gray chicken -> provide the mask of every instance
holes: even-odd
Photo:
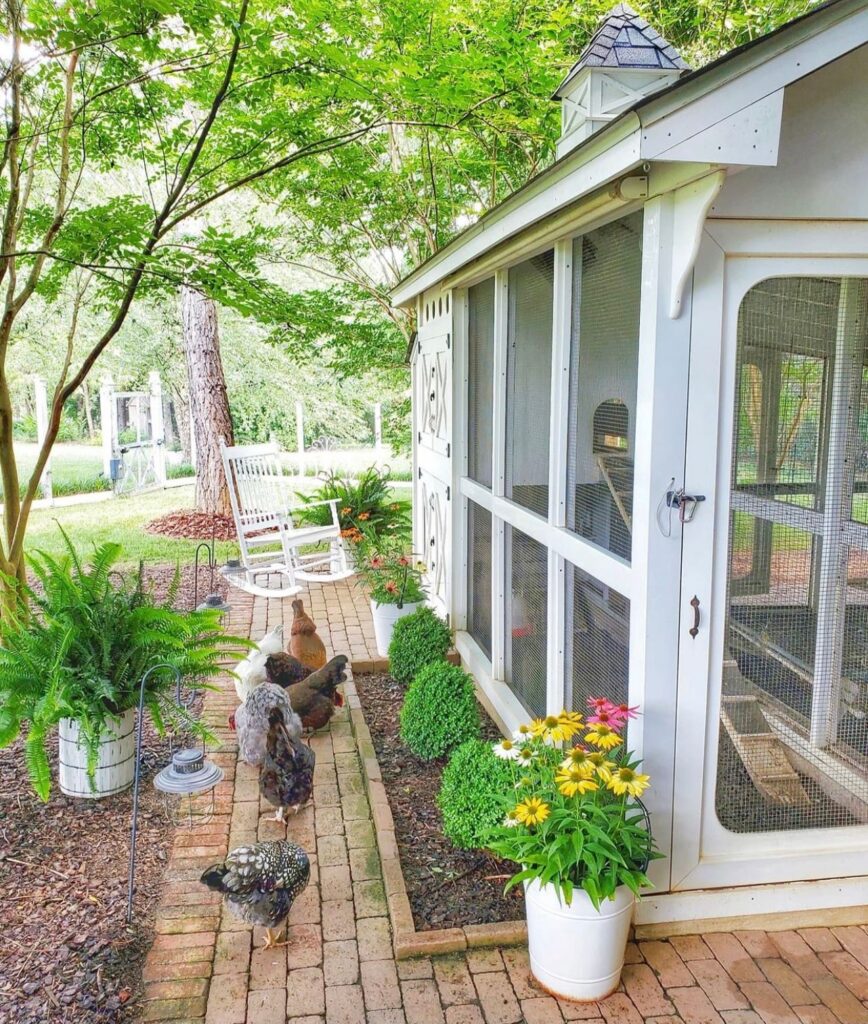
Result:
[[[312,797],[315,752],[300,739],[300,729],[293,735],[285,723],[285,713],[281,707],[273,707],[270,713],[266,750],[260,775],[260,792],[270,803],[278,808],[275,819],[282,822],[286,808],[295,812]]]
[[[282,711],[286,730],[292,740],[296,741],[301,737],[302,727],[300,719],[293,711],[290,700],[285,689],[273,683],[263,683],[251,692],[243,705],[236,710],[229,720],[236,730],[240,758],[251,765],[260,765],[265,758],[269,728],[269,715],[275,707]]]
[[[234,916],[249,924],[263,926],[266,930],[265,948],[285,944],[279,940],[294,900],[307,886],[310,876],[310,863],[306,853],[299,845],[287,840],[277,840],[240,847],[230,852],[224,862],[213,865],[202,874],[200,881],[211,889],[223,893],[225,903]]]

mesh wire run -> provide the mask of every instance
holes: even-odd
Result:
[[[789,277],[761,282],[746,295],[739,314],[726,640],[723,668],[716,807],[721,824],[736,833],[838,827],[868,822],[868,540],[865,475],[868,434],[868,280]]]
[[[467,626],[469,634],[491,660],[492,600],[492,517],[488,511],[472,502],[467,502],[467,532],[468,544],[467,567]]]
[[[468,475],[481,484],[491,488],[492,478],[493,367],[494,353],[494,308],[495,286],[494,278],[490,278],[468,289]]]
[[[509,631],[506,646],[506,681],[512,691],[530,713],[535,716],[543,716],[546,710],[547,652],[547,609],[548,577],[546,548],[507,524],[506,531],[507,627]]]

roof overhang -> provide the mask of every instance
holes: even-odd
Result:
[[[394,305],[407,306],[415,297],[541,221],[551,217],[641,168],[648,172],[657,164],[684,164],[686,168],[720,166],[735,168],[776,165],[785,87],[868,42],[868,0],[834,0],[757,41],[733,52],[636,105],[519,189],[401,281],[391,293]]]

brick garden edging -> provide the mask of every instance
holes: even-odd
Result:
[[[467,949],[524,944],[527,940],[526,922],[522,920],[419,931],[415,927],[397,846],[394,822],[369,728],[365,720],[354,679],[348,679],[344,689],[350,712],[350,720],[362,767],[362,774],[372,813],[376,842],[381,864],[396,959],[459,952]],[[385,665],[379,668],[379,662],[353,662],[353,672],[374,671],[388,672],[388,659],[381,659]],[[377,668],[369,671],[368,664],[377,664]]]

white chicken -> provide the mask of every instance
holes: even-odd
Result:
[[[292,742],[299,742],[302,732],[301,719],[293,711],[289,697],[283,688],[273,683],[265,683],[253,690],[243,705],[237,709],[230,718],[230,724],[236,731],[240,758],[251,765],[260,765],[265,757],[269,728],[269,715],[275,708],[281,711],[286,732]]]
[[[267,675],[265,665],[267,658],[272,655],[282,652],[284,648],[283,633],[283,625],[278,625],[263,637],[259,642],[235,668],[235,688],[239,701],[243,704],[253,691],[267,681]]]

